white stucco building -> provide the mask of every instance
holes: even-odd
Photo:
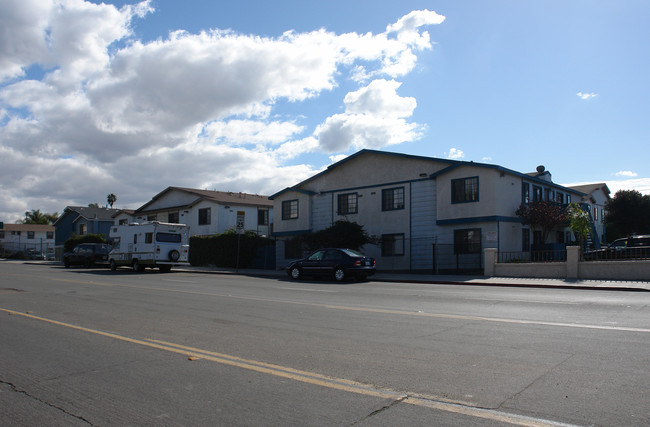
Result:
[[[515,212],[520,205],[534,201],[550,201],[562,204],[581,201],[586,195],[582,192],[553,183],[549,172],[542,167],[532,174],[521,173],[495,165],[409,155],[371,150],[361,150],[312,177],[270,196],[274,203],[274,236],[278,239],[276,249],[278,268],[305,254],[296,236],[330,227],[336,220],[348,220],[363,225],[366,232],[378,241],[379,245],[366,245],[363,252],[377,259],[378,268],[387,270],[438,271],[446,269],[442,262],[458,269],[478,269],[482,267],[481,255],[484,248],[496,248],[500,251],[527,251],[536,243],[563,244],[571,235],[565,227],[559,229],[541,243],[541,233],[524,225]]]
[[[115,218],[115,225],[120,220],[131,220],[135,222],[156,221],[185,224],[190,226],[190,232],[191,236],[220,234],[236,228],[238,220],[243,222],[244,231],[252,231],[262,236],[269,236],[272,230],[273,214],[273,202],[266,196],[252,194],[227,192],[176,187],[168,187],[132,213],[123,212]]]

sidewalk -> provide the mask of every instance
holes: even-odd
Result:
[[[490,286],[544,288],[571,289],[589,289],[635,291],[650,291],[650,281],[584,280],[571,281],[560,279],[529,278],[495,277],[458,275],[443,275],[408,273],[377,272],[369,280],[380,282],[460,285],[471,286]],[[189,266],[185,267],[174,267],[172,271],[180,271],[211,274],[237,275],[283,279],[289,280],[288,276],[284,270],[240,269],[239,270],[213,267],[200,267]],[[63,265],[58,261],[31,261],[2,259],[3,261],[38,264]]]
[[[378,272],[369,279],[370,281],[433,284],[443,284],[477,286],[528,287],[547,288],[620,290],[635,291],[650,291],[650,281],[585,280],[571,281],[559,279],[527,278],[495,277],[455,275],[444,275]],[[176,267],[172,271],[182,271],[221,274],[235,274],[247,276],[276,278],[290,280],[285,270],[266,270],[244,269],[239,270],[207,267],[191,267]]]

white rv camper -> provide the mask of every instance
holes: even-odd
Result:
[[[135,271],[141,271],[147,267],[156,267],[163,271],[169,271],[174,265],[188,265],[189,249],[189,226],[183,224],[165,223],[153,221],[148,223],[121,225],[111,227],[109,235],[113,248],[109,255],[109,264],[112,271],[121,266],[130,266]]]

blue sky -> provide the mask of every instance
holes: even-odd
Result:
[[[60,213],[66,205],[103,204],[111,191],[119,197],[116,207],[137,208],[169,185],[271,194],[311,176],[333,162],[364,148],[496,164],[526,173],[544,164],[558,184],[606,182],[612,191],[631,188],[650,195],[650,169],[648,165],[650,74],[649,35],[650,3],[643,1],[327,1],[201,1],[99,2],[28,0],[5,0],[0,8],[0,119],[0,220],[13,223],[29,209]]]

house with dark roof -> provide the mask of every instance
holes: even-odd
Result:
[[[274,203],[274,234],[277,238],[276,265],[281,266],[305,255],[299,236],[329,227],[339,220],[347,220],[358,223],[378,244],[369,244],[363,248],[365,253],[376,258],[379,269],[436,272],[481,270],[483,249],[496,248],[500,251],[530,251],[534,245],[562,245],[573,237],[568,227],[559,227],[542,243],[542,232],[525,225],[515,213],[520,206],[535,201],[549,201],[563,204],[583,200],[584,192],[553,183],[549,172],[541,166],[535,173],[527,174],[491,164],[426,157],[364,149],[330,166],[326,170],[271,196]]]
[[[251,231],[263,236],[269,236],[272,230],[273,203],[267,196],[237,192],[228,192],[177,187],[169,187],[156,195],[148,202],[133,212],[134,222],[157,221],[190,225],[190,232],[191,236],[221,234],[228,230],[235,230],[239,222],[244,231]]]
[[[103,234],[108,240],[108,235],[110,228],[113,224],[113,215],[119,210],[110,208],[92,207],[67,206],[54,224],[56,230],[55,241],[57,246],[61,246],[74,234],[78,235],[93,234]]]

